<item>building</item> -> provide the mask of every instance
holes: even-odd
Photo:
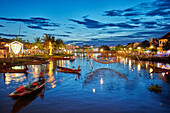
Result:
[[[8,44],[13,41],[9,40],[11,39],[4,38],[0,38],[0,55],[3,55],[1,54],[7,53],[8,49]]]
[[[110,50],[115,50],[116,48],[116,46],[109,46]]]
[[[151,38],[150,41],[150,48],[151,46],[155,47],[159,46],[159,40],[154,38]]]
[[[159,46],[158,49],[157,47],[158,51],[162,51],[163,44],[167,43],[168,41],[169,39],[170,41],[170,32],[169,32],[163,36],[157,40],[159,40]]]
[[[66,46],[67,50],[73,50],[79,48],[78,46],[70,45],[72,44],[67,44]]]
[[[92,45],[82,45],[81,48],[89,49],[90,48],[94,48],[96,46]]]
[[[141,43],[138,42],[136,42],[133,44],[133,48],[137,48],[137,46]]]

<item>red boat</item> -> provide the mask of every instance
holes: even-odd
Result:
[[[44,88],[46,82],[41,82],[35,81],[37,82],[34,82],[24,87],[23,85],[22,85],[15,89],[16,90],[8,95],[8,96],[14,98],[26,96],[34,93]]]

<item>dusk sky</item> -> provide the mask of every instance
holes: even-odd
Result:
[[[123,45],[132,42],[140,42],[146,40],[150,41],[150,38],[158,38],[170,31],[170,0],[26,0],[0,0],[1,5],[0,10],[0,37],[13,39],[12,38],[19,35],[19,28],[21,23],[21,28],[20,37],[33,43],[35,37],[39,37],[43,38],[44,35],[47,34],[55,36],[55,39],[60,38],[67,44],[86,45],[97,45],[95,46],[106,45],[113,46],[119,44],[119,43]]]

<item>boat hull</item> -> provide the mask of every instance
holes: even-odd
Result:
[[[22,97],[29,96],[36,93],[37,92],[38,92],[44,88],[45,87],[45,83],[47,82],[45,82],[41,84],[37,87],[32,90],[29,91],[29,90],[21,92],[22,93],[18,93],[15,91],[8,95],[10,97],[15,98]],[[23,88],[26,88],[30,86],[31,85],[28,85]]]

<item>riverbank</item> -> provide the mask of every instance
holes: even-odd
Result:
[[[116,57],[117,56],[129,57],[132,58],[134,60],[138,60],[139,57],[139,60],[143,61],[147,61],[160,62],[165,63],[168,62],[166,63],[170,62],[170,57],[165,57],[151,56],[145,56],[137,55],[139,56],[125,53],[116,53]],[[137,57],[138,57],[138,58],[137,59]]]
[[[24,64],[29,65],[40,65],[48,62],[47,61],[47,60],[54,59],[58,60],[59,58],[59,60],[65,58],[65,57],[69,57],[73,56],[71,54],[67,54],[61,53],[62,54],[47,55],[35,55],[20,57],[14,57],[4,58],[0,58],[0,67],[2,67],[4,62],[5,62],[7,66],[20,65],[26,65]]]

